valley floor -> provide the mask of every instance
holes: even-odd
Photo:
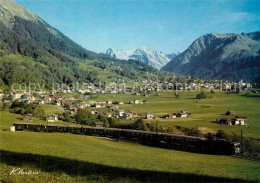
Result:
[[[148,95],[148,97],[138,96],[131,94],[97,94],[92,96],[94,97],[86,101],[106,101],[110,99],[114,101],[122,101],[126,103],[119,106],[119,109],[125,111],[137,111],[139,116],[145,117],[145,113],[152,112],[156,119],[152,120],[146,120],[146,122],[158,122],[158,125],[162,125],[163,127],[176,126],[184,127],[188,128],[197,127],[205,134],[210,132],[215,133],[219,130],[224,130],[228,132],[233,132],[240,135],[241,129],[243,129],[243,134],[248,137],[260,138],[260,115],[259,111],[260,107],[260,95],[256,94],[246,97],[244,92],[240,92],[240,94],[227,94],[225,91],[212,93],[206,92],[208,99],[196,99],[196,95],[200,92],[186,91],[180,92],[180,97],[176,98],[173,91],[164,91],[162,92],[154,92]],[[248,116],[248,119],[245,126],[230,126],[217,124],[215,119],[226,118],[235,118],[224,114],[228,111],[235,111],[236,115],[244,116],[242,115]],[[170,113],[177,113],[183,110],[192,114],[187,118],[166,119],[160,118],[163,116]],[[148,104],[127,104],[130,101],[136,99],[141,100],[146,100]],[[129,120],[127,121],[121,120],[120,123],[132,123],[133,121]]]
[[[19,132],[10,132],[9,130],[14,122],[22,122],[22,116],[6,112],[0,111],[0,136],[1,142],[0,147],[1,161],[0,165],[1,169],[0,178],[1,182],[139,182],[147,181],[164,182],[203,182],[215,181],[218,182],[231,182],[260,181],[260,163],[256,161],[251,161],[228,156],[199,154],[144,146],[133,142],[122,141],[118,142],[112,139],[80,135],[53,133]],[[131,104],[126,104],[120,105],[120,109],[127,111],[137,110],[140,115],[144,115],[146,111],[153,112],[156,118],[164,114],[186,110],[192,113],[191,117],[184,119],[164,119],[146,120],[154,122],[157,121],[163,126],[167,126],[176,125],[184,127],[192,127],[196,126],[207,131],[216,131],[219,129],[239,134],[242,127],[245,131],[245,135],[259,138],[259,128],[252,128],[259,125],[259,113],[260,97],[247,97],[235,94],[216,93],[214,98],[210,99],[200,100],[194,99],[196,92],[181,93],[180,98],[175,98],[171,92],[161,92],[161,96],[155,96],[155,94],[151,94],[146,98],[148,104],[137,105]],[[248,115],[248,126],[232,126],[220,125],[213,122],[216,118],[220,118],[227,110],[234,110],[239,114]],[[31,171],[40,172],[35,175],[20,175],[10,174],[14,168],[21,168],[25,172]],[[116,100],[128,101],[137,98],[142,98],[141,96],[127,95],[117,95]],[[104,101],[114,96],[108,95],[95,95],[93,100],[100,101]],[[56,112],[62,112],[54,106],[44,106],[44,110],[56,110]],[[45,122],[34,117],[33,121],[37,123],[43,123]],[[61,123],[67,125],[72,123]]]

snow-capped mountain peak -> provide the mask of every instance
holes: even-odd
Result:
[[[143,47],[138,48],[133,50],[124,50],[120,49],[118,50],[110,48],[106,51],[106,54],[115,59],[119,59],[126,60],[132,59],[140,61],[152,66],[155,68],[159,69],[163,67],[165,65],[171,60],[178,55],[174,53],[170,54],[168,54],[154,50],[151,49],[143,46]]]

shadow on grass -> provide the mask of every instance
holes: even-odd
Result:
[[[210,121],[211,123],[220,124],[219,122],[215,121]]]
[[[244,97],[248,97],[251,98],[249,97],[256,98],[260,98],[260,95],[248,95],[250,96],[240,95]]]
[[[224,116],[230,117],[229,116],[231,115],[223,114],[225,113],[219,115]]]
[[[49,172],[61,172],[73,176],[91,176],[102,177],[106,182],[114,181],[122,179],[128,179],[132,182],[136,181],[147,182],[247,182],[241,179],[236,179],[222,178],[210,176],[192,174],[176,173],[165,172],[142,170],[116,167],[98,164],[92,163],[69,159],[44,155],[40,155],[23,153],[19,153],[1,150],[0,151],[1,158],[1,163],[4,163],[10,166],[14,166],[21,167],[25,165],[30,165],[34,167],[38,168],[42,171]]]

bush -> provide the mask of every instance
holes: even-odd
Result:
[[[15,107],[17,108],[12,109],[12,112],[17,114],[21,114],[21,115],[25,114],[25,109],[19,107]]]
[[[84,125],[94,125],[95,119],[95,117],[89,110],[85,109],[79,109],[75,116],[75,119],[77,123]]]
[[[179,131],[175,128],[177,127],[171,126],[169,128],[168,126],[165,132],[168,133],[173,133],[173,134]]]
[[[3,111],[8,111],[10,107],[10,104],[6,103],[3,105]]]
[[[204,136],[209,139],[214,139],[215,137],[215,135],[211,133],[209,133]]]
[[[200,130],[199,131],[197,127],[194,127],[191,129],[190,130],[188,133],[189,136],[203,137],[204,137],[204,136]]]
[[[119,121],[118,119],[114,118],[107,118],[108,122],[110,127],[118,127]]]
[[[218,130],[218,132],[216,134],[216,138],[230,140],[232,139],[231,135],[227,133],[223,130]]]
[[[107,119],[104,115],[98,115],[97,120],[98,118],[99,122],[103,122],[103,126],[106,127],[110,126],[109,125],[109,123]]]
[[[240,136],[234,133],[231,134],[232,139],[231,140],[235,142],[239,142],[240,140]]]
[[[29,113],[33,115],[33,117],[42,118],[46,117],[45,116],[45,113],[43,109],[42,110],[41,106],[34,104],[28,104],[28,105],[24,102],[20,102],[17,100],[16,100],[11,104],[10,108],[11,110],[9,111],[14,113],[23,115],[24,114]]]
[[[72,122],[72,119],[70,115],[70,112],[66,111],[61,114],[58,114],[58,118],[63,121],[70,122]]]
[[[259,158],[260,156],[259,151],[260,153],[260,143],[258,139],[249,138],[245,137],[243,137],[243,141],[241,145],[241,149],[243,154],[247,156],[250,156],[255,158]],[[222,130],[218,130],[218,132],[216,134],[216,138],[229,140],[232,141],[236,142],[240,142],[241,139],[240,136],[234,133],[227,133]]]
[[[35,117],[39,118],[43,118],[45,117],[45,113],[43,109],[39,106],[34,104],[29,104],[25,109],[26,113],[30,113],[31,114]]]
[[[11,108],[14,108],[22,106],[21,105],[21,104],[17,99],[11,104]]]
[[[153,123],[147,123],[146,125],[149,130],[153,132],[157,132],[155,131],[159,129],[156,129],[156,125]]]
[[[196,95],[196,98],[199,99],[206,99],[207,97],[206,93],[204,92],[199,93],[201,94]]]
[[[58,119],[64,121],[64,117],[63,114],[58,114]]]
[[[257,158],[259,158],[260,156],[260,144],[258,140],[251,138],[244,138],[243,142],[243,146],[244,154]]]
[[[138,119],[138,120],[134,122],[132,126],[133,128],[134,129],[139,130],[148,131],[148,128],[146,124],[142,119]]]

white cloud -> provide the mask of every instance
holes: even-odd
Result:
[[[248,12],[228,12],[217,16],[214,21],[216,23],[231,23],[244,22],[255,21],[257,17],[255,15]]]

